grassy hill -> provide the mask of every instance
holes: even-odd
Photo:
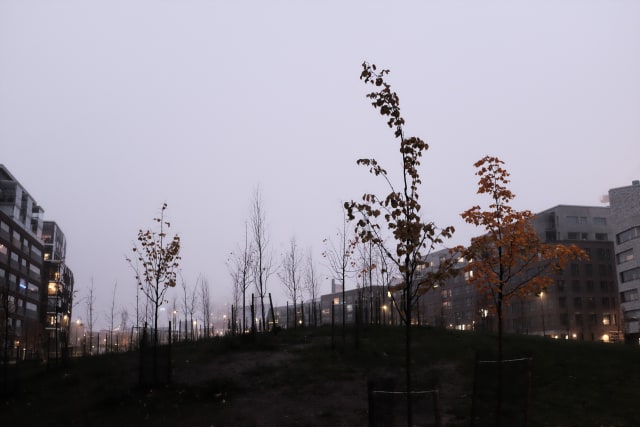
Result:
[[[0,420],[6,426],[141,426],[366,426],[368,422],[367,383],[372,382],[401,390],[403,383],[403,329],[390,327],[372,327],[358,331],[349,330],[343,347],[339,331],[333,344],[329,328],[282,331],[278,335],[230,337],[173,345],[173,380],[171,385],[138,387],[138,357],[136,353],[108,355],[74,360],[64,367],[20,365],[18,385],[1,401]],[[529,402],[529,417],[531,426],[640,426],[640,414],[635,407],[640,388],[640,348],[634,346],[554,340],[540,337],[506,336],[505,348],[507,356],[532,356]],[[495,352],[496,336],[486,334],[416,328],[413,351],[414,384],[417,389],[439,389],[442,420],[445,425],[470,425],[475,355],[490,359]],[[477,385],[486,394],[491,388],[491,377],[484,377]],[[505,383],[515,383],[515,378],[507,373]]]

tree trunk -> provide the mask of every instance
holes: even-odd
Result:
[[[265,324],[265,319],[264,300],[264,294],[261,293],[260,295],[261,305],[261,316],[262,322],[261,331],[264,332],[265,330],[266,325]]]
[[[244,334],[246,331],[246,300],[245,295],[246,291],[243,283],[243,301],[242,318],[241,326],[242,328],[242,332],[240,333]]]
[[[502,293],[500,292],[498,296],[498,302],[496,309],[498,320],[498,374],[497,394],[496,397],[497,400],[496,405],[496,426],[500,427],[501,423],[502,398],[503,396],[503,323],[502,300]]]
[[[411,312],[412,310],[410,301],[409,286],[408,282],[405,291],[405,318],[406,328],[405,351],[406,385],[407,411],[407,426],[412,427],[413,424],[412,419],[412,407],[411,384]]]

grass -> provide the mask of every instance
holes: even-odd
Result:
[[[331,334],[328,328],[281,331],[278,335],[229,337],[175,345],[173,349],[174,380],[172,385],[142,388],[137,385],[137,355],[119,354],[72,360],[66,367],[20,365],[18,385],[1,401],[0,417],[3,425],[93,426],[184,425],[202,426],[247,425],[265,426],[276,425],[367,425],[366,381],[388,381],[401,390],[403,383],[403,329],[390,327],[361,329],[356,347],[353,331],[349,331],[346,348],[341,348],[341,340],[337,334],[336,351],[331,351]],[[635,406],[640,385],[640,348],[634,346],[554,340],[539,337],[507,336],[505,340],[506,355],[533,357],[530,400],[531,426],[640,426],[640,417]],[[414,336],[413,356],[414,382],[417,388],[439,387],[445,423],[449,425],[469,425],[475,354],[492,357],[496,348],[495,335],[416,328]]]

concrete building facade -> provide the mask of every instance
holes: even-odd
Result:
[[[611,221],[615,251],[616,269],[618,278],[621,308],[625,323],[625,335],[628,342],[640,343],[640,205],[640,181],[633,181],[631,186],[610,189],[609,194],[609,199],[611,210]]]
[[[589,259],[573,261],[563,271],[555,276],[555,284],[536,296],[523,303],[524,308],[515,303],[511,310],[512,323],[511,330],[515,332],[531,332],[555,337],[593,341],[617,341],[623,331],[620,314],[615,271],[615,261],[610,213],[610,207],[558,205],[537,214],[532,223],[536,232],[545,243],[573,244],[585,251]],[[518,316],[518,310],[522,313],[528,312],[530,316]]]
[[[567,266],[563,272],[553,276],[554,284],[536,295],[532,295],[511,299],[503,308],[503,328],[506,333],[543,335],[561,339],[574,339],[594,341],[618,341],[623,329],[620,316],[615,269],[615,260],[610,219],[610,209],[606,207],[574,206],[560,205],[536,214],[531,225],[544,243],[574,244],[588,253],[589,260],[578,260]],[[418,323],[428,325],[463,330],[496,330],[496,319],[491,309],[492,303],[488,298],[468,283],[466,275],[462,273],[445,281],[421,297]],[[439,258],[450,256],[446,250],[435,253],[425,261],[430,268],[437,268]],[[465,268],[467,260],[459,259],[459,268]]]

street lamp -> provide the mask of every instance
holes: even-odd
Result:
[[[545,319],[544,310],[544,303],[543,301],[544,291],[540,291],[538,295],[536,295],[540,298],[541,316],[542,321],[543,337],[547,336],[546,335]]]
[[[173,312],[173,329],[175,332],[176,328],[176,324],[177,310],[174,309]]]

